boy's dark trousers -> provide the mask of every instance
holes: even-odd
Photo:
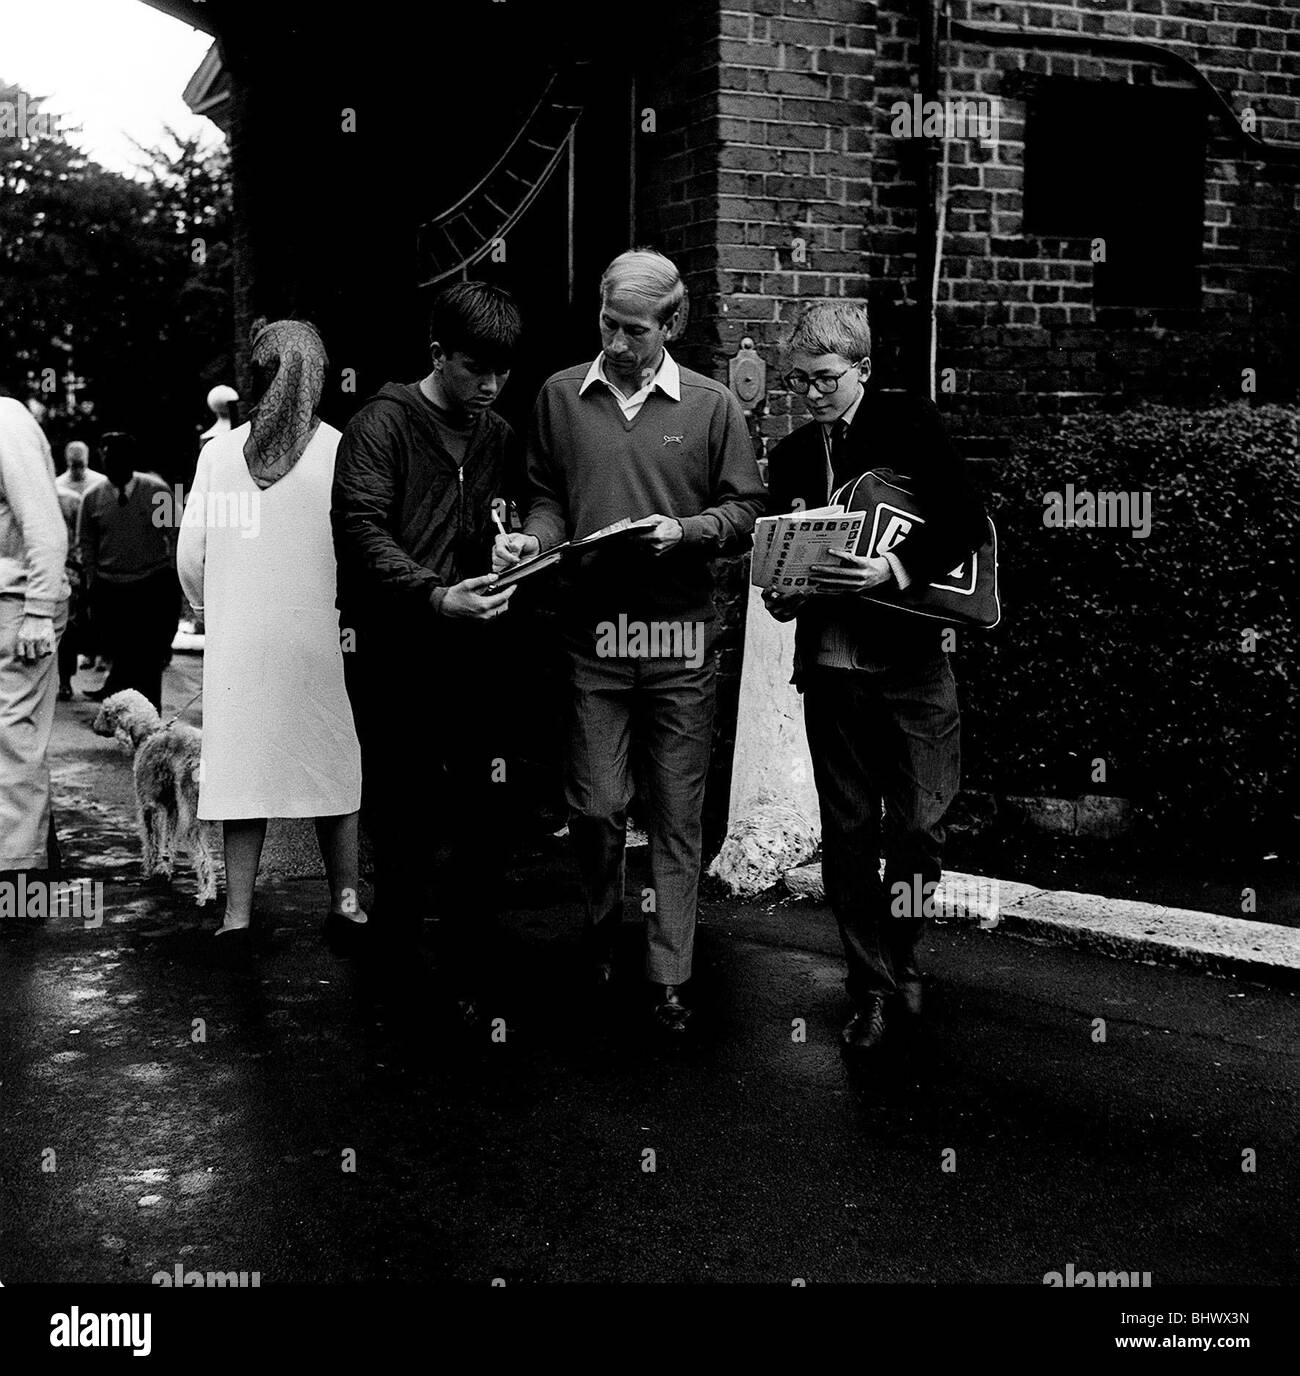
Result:
[[[371,843],[374,868],[373,918],[378,942],[399,951],[416,948],[427,916],[438,916],[438,958],[443,975],[456,992],[475,993],[487,976],[500,900],[503,859],[509,845],[507,794],[515,780],[507,709],[499,706],[501,678],[493,672],[500,637],[486,626],[467,623],[432,636],[394,627],[386,633],[376,626],[355,630],[355,649],[344,653],[345,678],[362,755],[363,787],[361,817]]]
[[[870,669],[811,667],[803,676],[805,722],[820,804],[823,840],[823,876],[827,897],[838,922],[846,956],[848,996],[859,1006],[872,994],[888,995],[919,983],[918,948],[924,925],[923,898],[931,897],[942,874],[943,818],[958,789],[960,776],[959,719],[954,679],[944,653]],[[881,881],[882,801],[885,872]]]

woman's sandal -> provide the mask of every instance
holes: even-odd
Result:
[[[214,947],[218,960],[223,963],[232,961],[236,967],[241,967],[250,959],[253,948],[252,925],[241,927],[220,927],[212,934],[216,939]]]
[[[343,950],[357,950],[369,941],[369,919],[359,922],[340,912],[331,909],[327,914],[322,925],[322,935],[329,944]],[[364,913],[357,914],[364,917]]]

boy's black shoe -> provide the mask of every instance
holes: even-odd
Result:
[[[887,997],[882,994],[868,995],[841,1032],[841,1041],[845,1050],[854,1053],[871,1051],[881,1043],[885,1034],[884,1011]]]

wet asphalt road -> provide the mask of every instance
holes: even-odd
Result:
[[[1026,943],[1001,934],[936,927],[929,942],[930,1027],[856,1071],[843,1066],[834,1039],[844,1012],[834,932],[824,910],[801,903],[705,904],[695,994],[703,1010],[689,1046],[663,1049],[647,1032],[638,1000],[636,924],[627,924],[623,989],[596,1006],[576,981],[578,919],[574,887],[560,850],[536,852],[516,869],[488,1016],[504,1020],[504,1041],[456,1028],[424,966],[373,972],[334,957],[318,939],[323,884],[282,880],[266,888],[261,907],[276,926],[248,963],[219,959],[187,874],[173,887],[138,880],[126,760],[79,725],[90,705],[61,706],[56,781],[69,874],[106,881],[107,920],[90,931],[66,917],[0,941],[0,1281],[146,1281],[159,1269],[259,1271],[262,1283],[376,1281],[1006,1281],[1039,1284],[1047,1270],[1151,1270],[1154,1283],[1296,1281],[1297,1000],[1292,994]]]

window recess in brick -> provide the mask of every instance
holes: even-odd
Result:
[[[1201,94],[1191,89],[1060,78],[1040,78],[1028,84],[1025,135],[1024,233],[1031,235],[1105,241],[1105,258],[1094,266],[1094,303],[1099,306],[1198,306],[1204,213],[1205,108]]]

